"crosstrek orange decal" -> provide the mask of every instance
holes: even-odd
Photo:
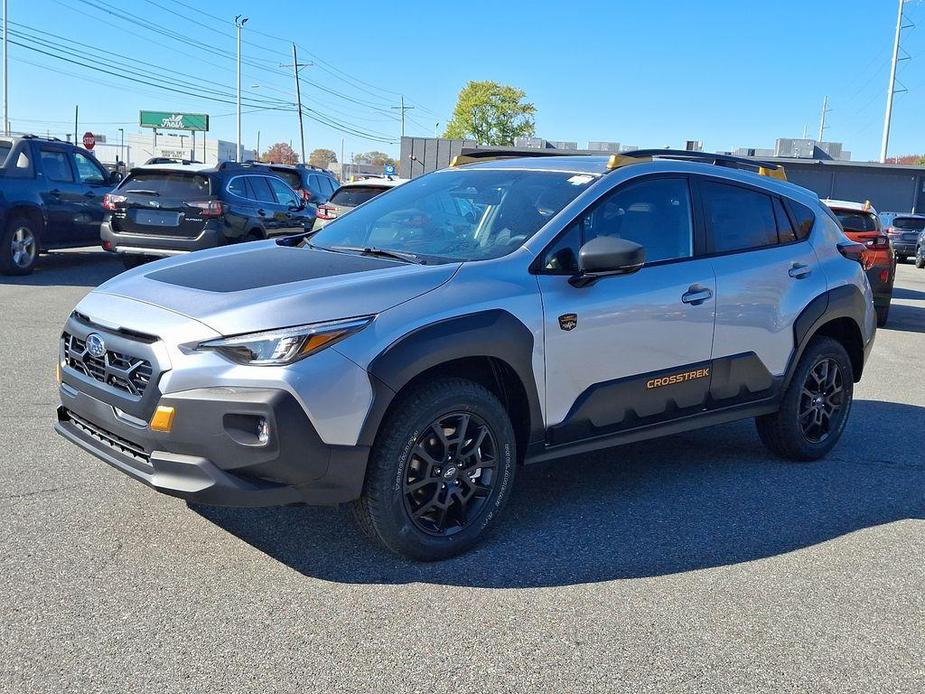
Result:
[[[682,383],[688,381],[709,377],[710,373],[710,368],[696,369],[698,370],[689,371],[658,378],[652,379],[646,382],[646,389],[652,389]]]

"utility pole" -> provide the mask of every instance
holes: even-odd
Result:
[[[260,132],[258,129],[257,133],[256,144],[256,158],[259,162],[260,158]]]
[[[341,183],[346,179],[344,175],[346,163],[344,154],[345,144],[345,140],[346,139],[342,138],[341,149]]]
[[[236,155],[235,160],[240,163],[242,159],[241,128],[241,48],[243,27],[247,22],[249,18],[238,15],[233,19],[237,30],[237,121],[236,148]]]
[[[828,107],[828,96],[825,96],[824,99],[820,122],[819,135],[817,141],[822,142],[824,139],[824,132],[827,128],[826,123],[827,115],[830,110]]]
[[[902,30],[911,25],[903,26],[903,11],[905,0],[899,0],[897,20],[894,41],[888,89],[881,146],[880,162],[885,163],[887,158],[894,96],[897,92],[895,88],[897,67],[898,61],[906,58],[899,57]]]
[[[74,143],[77,144],[78,140],[78,123],[79,105],[75,105],[75,110],[74,133]]]
[[[292,42],[292,52],[293,60],[292,65],[294,73],[297,101],[298,118],[299,122],[302,164],[307,163],[305,145],[302,104],[300,87],[299,70],[303,67],[309,67],[313,65],[313,62],[303,63],[298,63],[296,43]],[[280,64],[280,67],[289,67],[289,64]]]
[[[394,106],[390,108],[397,110],[400,110],[401,118],[401,137],[405,137],[405,112],[408,110],[412,110],[415,108],[412,106],[405,106],[403,96],[401,96],[400,106]]]
[[[8,84],[8,38],[7,34],[8,14],[8,0],[3,0],[3,15],[2,19],[3,23],[2,39],[3,47],[3,119],[4,134],[10,135],[10,126],[8,112],[9,95]]]
[[[125,165],[124,135],[124,128],[118,128],[120,135],[120,158]]]

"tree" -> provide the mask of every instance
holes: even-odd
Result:
[[[353,163],[359,164],[363,163],[367,163],[374,166],[383,166],[389,164],[396,165],[396,160],[385,153],[378,151],[371,151],[366,153],[356,154],[353,157]]]
[[[514,138],[534,136],[535,130],[534,115],[536,111],[535,104],[524,101],[526,94],[523,90],[491,81],[470,81],[459,93],[457,103],[450,121],[447,125],[444,137],[454,139],[473,139],[483,145],[506,146],[514,145]]]
[[[909,155],[901,155],[887,158],[886,163],[906,165],[925,165],[925,155],[911,154]]]
[[[299,158],[297,154],[288,143],[282,142],[278,142],[270,147],[264,154],[260,156],[260,161],[287,164],[296,164]]]
[[[319,148],[312,151],[309,156],[309,164],[322,168],[328,168],[333,163],[338,162],[336,154],[333,150],[321,148]]]

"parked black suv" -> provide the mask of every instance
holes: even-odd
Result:
[[[306,204],[313,207],[328,202],[340,184],[334,174],[328,170],[310,165],[299,164],[293,165],[260,162],[256,164],[268,167],[273,173],[281,177],[295,190],[299,193]]]
[[[103,205],[107,212],[100,228],[103,249],[121,254],[126,267],[134,267],[154,257],[172,255],[239,242],[263,239],[275,234],[297,233],[310,230],[314,222],[314,212],[285,181],[264,167],[227,162],[215,167],[191,164],[166,164],[136,167],[105,199]]]
[[[40,252],[60,248],[94,245],[98,242],[100,225],[103,218],[102,200],[104,193],[112,188],[121,178],[120,173],[108,171],[86,150],[66,142],[26,135],[21,137],[0,137],[0,274],[26,275],[33,270]]]

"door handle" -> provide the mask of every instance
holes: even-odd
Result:
[[[681,297],[682,302],[691,305],[699,305],[712,298],[713,294],[710,289],[697,285],[692,285]]]
[[[812,269],[808,265],[797,263],[793,263],[790,267],[788,273],[791,278],[798,279],[802,279],[808,276],[812,273]]]
[[[264,209],[258,209],[256,213],[260,216],[266,216],[266,213]]]
[[[53,189],[49,191],[49,195],[53,197],[60,197],[61,193],[62,192],[58,189]]]

